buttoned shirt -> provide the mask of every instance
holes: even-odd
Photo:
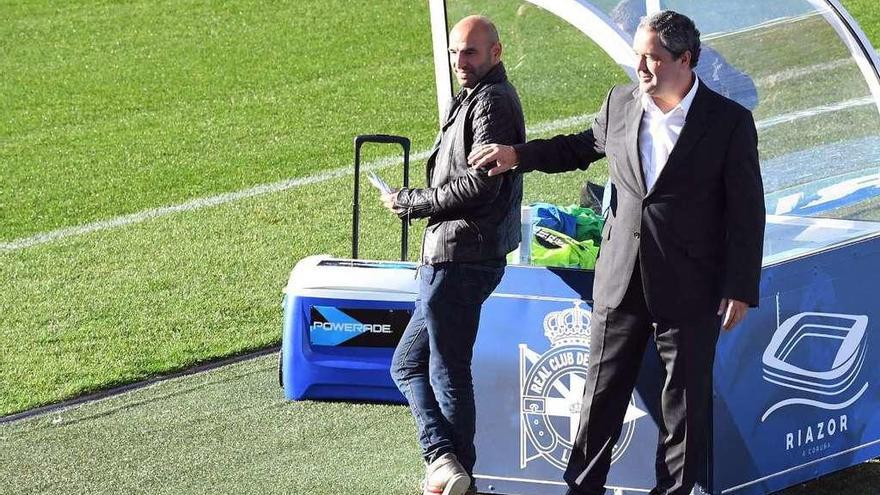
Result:
[[[647,94],[643,94],[641,100],[643,111],[639,134],[639,143],[640,155],[647,191],[651,191],[663,169],[677,141],[686,122],[686,117],[695,96],[699,82],[694,73],[694,83],[689,91],[676,107],[665,113],[655,104],[652,97]]]

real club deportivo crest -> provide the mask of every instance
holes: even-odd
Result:
[[[574,438],[577,432],[590,352],[589,346],[591,311],[581,308],[582,301],[576,301],[573,308],[548,313],[543,320],[544,333],[550,342],[550,349],[541,355],[520,343],[520,380],[521,402],[520,468],[525,468],[528,463],[538,458],[543,458],[557,468],[564,469],[570,456]],[[620,439],[613,449],[612,464],[623,455],[631,440],[635,429],[635,421],[647,413],[635,407],[635,400],[631,398],[624,422]]]

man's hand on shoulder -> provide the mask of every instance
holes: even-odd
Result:
[[[516,150],[511,146],[496,144],[488,144],[479,147],[472,150],[468,157],[468,164],[475,168],[488,168],[488,175],[493,176],[498,175],[516,167],[519,163],[519,159]]]

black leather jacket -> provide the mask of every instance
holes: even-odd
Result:
[[[516,90],[508,81],[504,67],[500,62],[468,93],[462,91],[451,102],[445,120],[426,166],[428,187],[419,189],[401,189],[396,198],[401,218],[429,218],[423,241],[421,263],[432,264],[449,261],[468,262],[503,259],[520,241],[520,208],[522,197],[522,174],[510,173],[489,178],[485,169],[471,169],[466,158],[474,146],[492,143],[513,145],[525,142],[525,127],[522,109]]]

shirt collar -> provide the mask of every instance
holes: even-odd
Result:
[[[686,116],[693,102],[699,85],[699,79],[694,72],[694,83],[688,92],[675,108],[671,109],[669,113],[673,112],[680,108]],[[643,93],[641,98],[642,108],[646,111],[663,114],[657,106],[649,94]]]

